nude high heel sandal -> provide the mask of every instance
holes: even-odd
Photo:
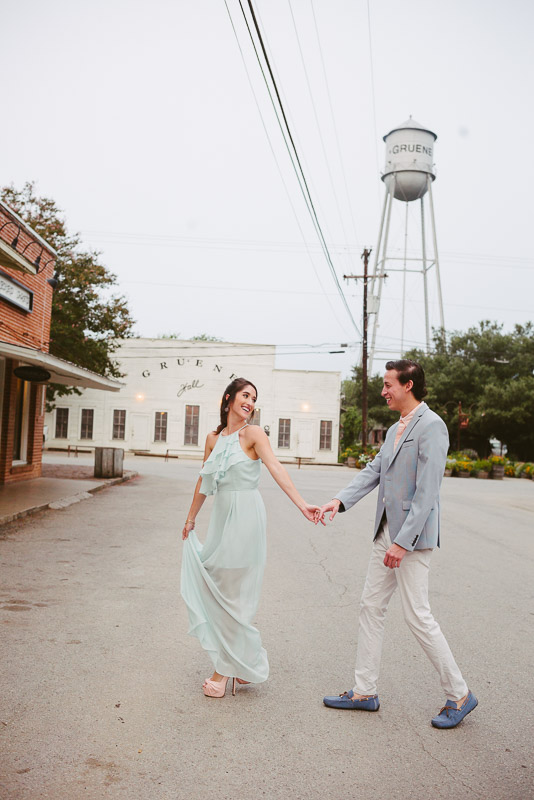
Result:
[[[229,678],[225,677],[222,681],[218,682],[207,679],[202,687],[204,695],[210,697],[222,698],[225,694],[227,685]],[[236,680],[235,676],[232,680],[232,695],[235,696],[236,692]]]

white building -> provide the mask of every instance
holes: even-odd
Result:
[[[255,423],[267,430],[275,454],[282,459],[307,458],[319,463],[336,463],[338,455],[341,374],[337,372],[274,369],[276,346],[163,339],[126,339],[114,356],[125,375],[121,392],[112,394],[86,389],[82,395],[58,398],[56,407],[47,417],[49,448],[66,448],[70,446],[108,446],[123,447],[127,450],[202,458],[207,433],[214,430],[219,423],[220,403],[224,389],[236,377],[244,377],[256,384],[258,395]]]

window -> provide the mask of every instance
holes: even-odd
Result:
[[[291,419],[279,419],[278,442],[278,448],[290,448],[290,439]]]
[[[81,428],[80,439],[86,439],[91,440],[93,437],[93,433],[94,409],[82,409],[81,414]]]
[[[68,439],[68,432],[69,408],[56,408],[56,419],[55,438],[62,439]]]
[[[154,441],[167,442],[167,426],[168,412],[156,412],[155,417],[155,426]]]
[[[199,406],[186,405],[185,422],[185,429],[184,444],[188,445],[198,445],[199,427]]]
[[[249,424],[261,426],[261,409],[256,408],[254,412],[251,420]]]
[[[113,410],[113,428],[112,439],[123,440],[125,439],[125,428],[126,410]]]
[[[320,439],[319,450],[332,450],[332,421],[321,420],[320,425]]]

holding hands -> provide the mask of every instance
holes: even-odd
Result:
[[[393,542],[387,551],[383,562],[386,567],[393,569],[400,567],[402,560],[408,551]],[[335,498],[330,501],[321,507],[313,520],[316,525],[319,521],[325,526],[324,517],[330,511],[329,521],[332,521],[338,512],[341,503],[339,499]]]

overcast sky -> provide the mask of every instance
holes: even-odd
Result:
[[[39,194],[53,197],[65,213],[70,231],[80,231],[86,245],[102,250],[104,263],[119,277],[119,291],[128,297],[139,336],[176,332],[185,338],[205,332],[232,341],[279,344],[281,368],[340,369],[345,376],[357,360],[359,336],[343,306],[302,198],[237,0],[217,0],[46,0],[22,0],[3,5],[0,62],[4,88],[0,183],[36,181]],[[343,283],[343,273],[362,273],[361,249],[376,245],[383,196],[384,134],[411,116],[436,133],[434,196],[446,329],[463,330],[483,319],[498,320],[508,329],[533,318],[534,275],[532,185],[534,3],[523,0],[403,0],[253,0],[285,107],[322,227],[356,324],[361,329],[362,284]],[[401,280],[399,274],[388,279],[380,319],[378,368],[401,347]],[[405,343],[424,343],[423,292],[421,276],[409,277]],[[395,202],[390,252],[403,253],[405,205]],[[418,249],[417,203],[409,207],[409,248]],[[310,345],[324,345],[320,350],[337,350],[342,342],[352,345],[345,354],[308,355]],[[437,325],[435,274],[431,274],[431,319]]]

